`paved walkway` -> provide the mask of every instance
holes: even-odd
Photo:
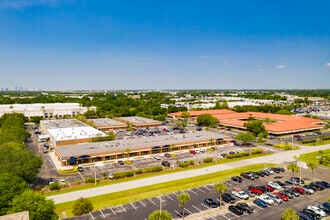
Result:
[[[300,146],[300,150],[290,151],[285,151],[266,156],[255,158],[248,159],[230,163],[216,165],[204,168],[197,169],[184,171],[176,173],[162,175],[138,180],[134,180],[122,183],[115,184],[83,190],[51,196],[46,198],[54,200],[55,204],[62,203],[75,200],[81,197],[92,197],[104,194],[126,190],[161,183],[176,180],[212,173],[248,165],[262,163],[275,163],[280,164],[293,161],[293,156],[326,149],[330,149],[330,145],[323,145],[325,146],[308,147],[304,146]]]

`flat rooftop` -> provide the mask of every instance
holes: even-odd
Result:
[[[131,116],[127,117],[121,117],[115,118],[121,121],[129,123],[134,125],[138,125],[153,124],[159,124],[159,125],[163,122],[147,118],[136,116]]]
[[[107,127],[114,128],[126,128],[127,126],[127,124],[126,123],[111,119],[107,118],[99,118],[95,119],[88,119],[88,121],[90,121],[94,123],[96,127],[101,128],[109,128]]]
[[[211,139],[215,140],[224,137],[220,134],[217,134],[212,132],[202,131],[195,131],[197,132],[189,133],[157,136],[151,137],[143,137],[126,139],[103,142],[84,143],[73,145],[60,146],[56,147],[56,150],[62,158],[68,158],[72,156],[77,157],[77,158],[84,155],[97,155],[110,154],[111,152],[116,153],[124,152],[128,147],[132,152],[139,151],[145,149],[150,149],[155,146],[173,145],[182,145],[192,143],[199,143],[206,142],[208,143]]]
[[[84,139],[98,137],[102,137],[107,136],[106,134],[100,131],[99,130],[87,125],[82,122],[75,119],[58,119],[54,120],[44,120],[40,121],[41,126],[43,126],[47,131],[52,138],[56,141],[73,140],[80,139]]]

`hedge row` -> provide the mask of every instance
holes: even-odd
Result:
[[[163,167],[161,166],[155,166],[146,168],[142,169],[139,169],[134,171],[118,172],[114,173],[114,179],[118,179],[128,177],[134,176],[136,174],[148,173],[155,172],[159,172],[163,170]]]

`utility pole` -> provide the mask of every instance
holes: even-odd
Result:
[[[161,220],[162,212],[162,195],[159,196],[160,204],[160,214],[159,219]]]

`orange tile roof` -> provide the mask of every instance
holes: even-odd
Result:
[[[264,119],[268,118],[271,120],[275,120],[275,122],[270,122],[268,123],[264,122],[265,127],[268,132],[276,134],[280,134],[298,132],[323,128],[323,121],[321,120],[304,117],[300,116],[290,115],[274,114],[270,113],[252,112],[247,112],[239,113],[229,110],[224,109],[220,110],[216,110],[194,111],[189,112],[192,117],[207,113],[212,115],[220,120],[220,124],[231,127],[244,128],[244,124],[249,117],[253,117],[257,119]],[[181,112],[176,113],[172,113],[180,116]]]
[[[192,111],[188,111],[191,117],[196,117],[202,114],[208,114],[215,115],[224,114],[235,113],[237,112],[225,109],[219,109],[215,110],[208,110]],[[171,113],[169,114],[170,116],[179,117],[181,116],[182,112],[174,112],[176,113]]]

